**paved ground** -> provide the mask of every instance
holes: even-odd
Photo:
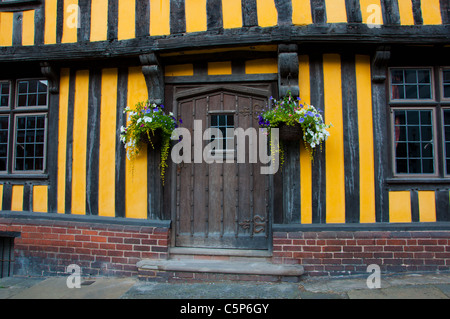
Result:
[[[0,279],[0,299],[181,299],[185,300],[190,299],[399,299],[450,299],[450,274],[441,274],[381,275],[381,289],[369,289],[366,283],[367,277],[335,278],[310,278],[306,277],[299,283],[281,283],[275,284],[247,283],[230,283],[174,284],[141,282],[136,278],[87,278],[82,281],[81,288],[68,289],[67,284],[67,277],[32,278],[14,277]]]

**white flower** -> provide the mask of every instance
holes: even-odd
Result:
[[[147,117],[147,115],[144,119],[144,122],[149,123],[153,122],[152,121],[152,118],[151,117]]]
[[[142,122],[142,118],[140,118],[137,120],[137,124],[141,123]]]
[[[126,130],[127,129],[123,126],[121,126],[120,129],[121,133],[124,133]]]
[[[175,116],[174,115],[172,112],[169,112],[170,117],[171,116]]]

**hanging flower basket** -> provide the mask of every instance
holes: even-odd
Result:
[[[178,126],[178,123],[182,123],[182,120],[177,121],[171,112],[167,115],[164,111],[164,105],[158,105],[148,101],[137,103],[132,111],[127,105],[123,112],[129,114],[127,118],[129,123],[127,127],[121,127],[121,132],[120,136],[121,140],[124,144],[127,151],[127,158],[133,160],[138,156],[146,144],[153,149],[161,149],[161,161],[160,166],[162,183],[164,184],[165,169],[167,168],[167,161],[172,133]]]
[[[329,136],[327,129],[331,127],[331,124],[325,124],[320,111],[313,106],[306,103],[302,103],[300,98],[293,98],[290,91],[280,100],[276,100],[271,97],[270,100],[272,105],[267,108],[263,113],[259,115],[259,125],[263,128],[271,129],[272,128],[279,128],[279,133],[280,141],[291,141],[303,139],[306,148],[310,153],[311,157],[318,146],[320,146]],[[282,151],[281,146],[279,151]]]
[[[298,122],[293,125],[289,125],[283,124],[279,126],[279,136],[280,140],[285,141],[298,141],[302,139],[303,135],[303,131],[301,126]]]

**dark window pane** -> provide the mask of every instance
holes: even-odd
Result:
[[[211,126],[213,126],[213,127],[218,125],[218,117],[214,115],[212,116],[211,117]]]
[[[423,174],[433,174],[434,172],[434,167],[433,160],[425,159],[427,160],[423,160]]]
[[[42,93],[38,95],[38,106],[46,106],[47,104],[47,95]]]
[[[38,91],[43,93],[47,93],[48,87],[48,82],[45,80],[40,80],[39,82]]]
[[[37,94],[32,94],[28,95],[27,107],[28,106],[36,106],[37,104]]]
[[[8,130],[8,117],[6,116],[2,116],[4,117],[0,117],[0,130]]]
[[[450,98],[450,85],[445,85],[444,88],[444,98]]]
[[[29,83],[28,86],[28,93],[37,93],[37,86],[38,84],[36,80],[32,80],[27,83]]]
[[[409,162],[409,173],[412,174],[419,174],[422,172],[421,165],[421,160],[419,159],[411,159]]]
[[[0,107],[8,107],[9,105],[9,96],[2,95],[0,101]]]
[[[418,97],[417,86],[415,85],[406,85],[405,87],[406,99],[417,99]]]
[[[411,157],[415,157],[420,158],[420,143],[408,143],[408,155],[411,159]]]
[[[23,158],[25,155],[25,148],[24,144],[17,144],[16,147],[16,157],[19,158]]]
[[[432,111],[430,110],[425,110],[427,111],[422,111],[420,112],[421,124],[424,125],[432,125]]]
[[[22,107],[23,106],[27,106],[27,95],[19,95],[18,100],[18,106]]]
[[[432,158],[433,156],[433,147],[431,143],[422,143],[422,157],[425,158]]]
[[[443,79],[444,83],[450,83],[450,70],[444,70],[443,73]]]
[[[415,111],[415,110],[413,111],[407,111],[407,125],[414,125],[419,124],[419,111]]]
[[[450,125],[450,110],[444,110],[444,124],[446,125]]]
[[[6,171],[7,163],[7,162],[6,158],[0,158],[0,171]]]
[[[34,116],[30,116],[26,118],[26,128],[29,129],[34,129],[36,126],[36,118]]]
[[[19,81],[18,89],[18,93],[21,94],[27,94],[28,92],[28,82],[21,81],[20,83]]]
[[[43,160],[44,162],[43,158],[36,158],[35,161],[34,166],[35,164],[35,168],[33,169],[38,170],[43,170]]]
[[[427,85],[419,85],[419,98],[422,99],[431,99],[431,86]]]
[[[0,144],[0,157],[7,157],[7,144]]]
[[[399,157],[407,157],[407,150],[406,143],[403,143],[399,142],[398,144],[397,142],[396,152],[396,156]]]
[[[404,174],[408,173],[407,166],[407,160],[405,159],[399,159],[396,161],[397,167],[397,173],[400,174]]]
[[[421,139],[419,126],[410,126],[412,127],[408,127],[408,141],[420,141]]]
[[[417,74],[416,70],[406,70],[405,73],[405,83],[417,83]]]
[[[400,85],[393,85],[392,90],[392,98],[395,99],[403,99],[405,98],[404,93],[404,86]]]
[[[421,83],[431,83],[430,72],[429,70],[419,70],[418,73],[418,82]]]
[[[404,74],[403,70],[392,70],[391,75],[392,79],[392,83],[395,84],[400,83],[400,84],[404,83],[404,78],[403,74]]]
[[[3,82],[5,83],[1,83],[1,94],[5,95],[9,95],[10,91],[9,82]]]
[[[432,139],[432,127],[430,126],[423,126],[421,127],[422,131],[422,135],[421,137],[422,141],[431,141]]]

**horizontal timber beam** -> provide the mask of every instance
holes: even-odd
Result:
[[[166,52],[214,47],[288,43],[307,43],[366,44],[379,45],[402,44],[450,44],[450,25],[430,26],[385,26],[378,28],[371,28],[363,24],[327,24],[323,25],[312,25],[300,27],[294,26],[281,26],[270,28],[255,27],[205,32],[161,37],[146,37],[120,41],[88,42],[48,45],[0,47],[0,62],[29,61],[62,61],[88,59],[98,59],[134,57],[150,52]]]

